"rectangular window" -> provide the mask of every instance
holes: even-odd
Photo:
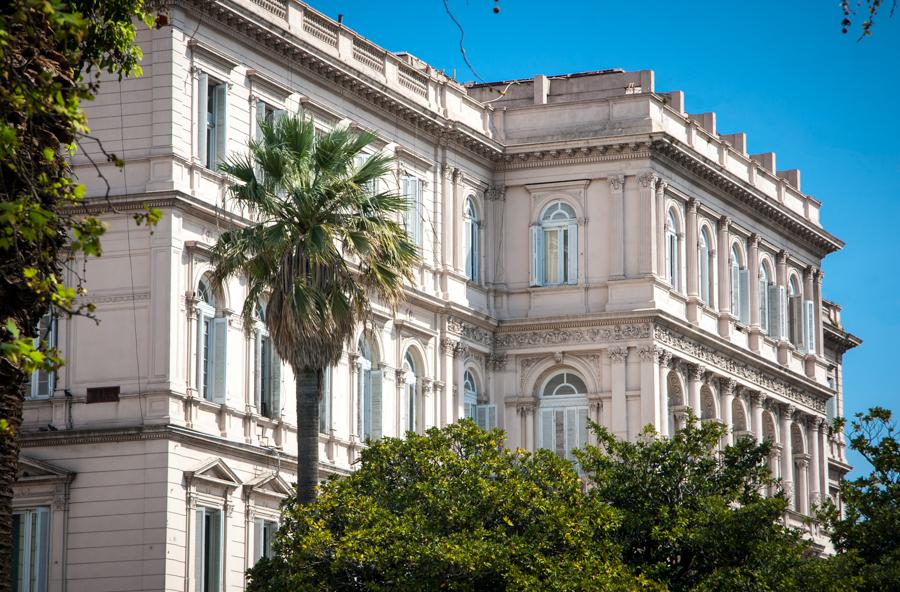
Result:
[[[382,437],[382,371],[373,371],[367,363],[360,368],[358,376],[359,380],[359,434],[363,440],[376,440]]]
[[[207,73],[201,72],[198,77],[198,157],[205,167],[214,170],[218,169],[218,164],[223,161],[227,154],[228,134],[228,91],[227,84],[218,82],[210,78]]]
[[[496,405],[477,405],[475,409],[475,420],[478,426],[487,431],[489,431],[497,427],[496,409]]]
[[[274,418],[281,417],[281,370],[282,362],[275,351],[270,338],[265,329],[260,327],[256,333],[256,403],[259,413],[265,417]]]
[[[405,227],[411,239],[417,246],[422,247],[424,243],[424,200],[423,196],[424,184],[422,181],[412,176],[407,176],[402,178],[402,190],[403,194],[407,200],[407,209],[404,218]]]
[[[583,447],[587,442],[587,407],[560,407],[541,410],[541,447],[552,450],[561,457],[570,460],[575,460],[573,453],[575,449]]]
[[[196,510],[196,528],[195,539],[196,543],[195,556],[195,579],[197,592],[221,592],[223,576],[223,556],[224,526],[221,510],[201,507]]]
[[[262,558],[266,558],[270,559],[274,557],[273,545],[275,534],[278,528],[278,523],[274,521],[259,518],[254,521],[254,563],[258,561]]]
[[[535,285],[548,285],[573,284],[577,283],[577,231],[574,223],[565,226],[545,228],[541,229],[539,243],[543,248],[538,252],[542,259],[535,267],[541,271],[540,281]]]
[[[48,587],[49,557],[49,507],[37,507],[13,512],[12,586],[13,592],[46,592]]]

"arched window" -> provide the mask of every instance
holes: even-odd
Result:
[[[57,347],[57,319],[52,310],[42,316],[36,327],[33,345],[36,350],[46,353]],[[31,373],[28,396],[35,399],[52,397],[55,389],[55,372],[38,369]]]
[[[410,351],[407,351],[402,365],[404,380],[404,397],[402,402],[403,408],[402,414],[403,418],[402,424],[404,432],[418,432],[418,407],[417,403],[418,395],[416,365]]]
[[[266,311],[262,303],[257,302],[255,309],[257,319],[255,327],[254,362],[255,402],[258,412],[265,417],[274,418],[280,417],[282,413],[282,362],[275,351],[266,324]]]
[[[796,275],[791,275],[788,286],[787,335],[791,343],[799,349],[803,344],[803,330],[802,326],[803,312],[803,307],[802,296],[798,279]]]
[[[736,242],[732,247],[730,264],[731,272],[731,298],[732,314],[742,323],[747,324],[749,321],[749,280],[748,271],[741,251]]]
[[[582,378],[570,371],[564,371],[555,374],[546,381],[540,391],[540,447],[552,450],[561,457],[574,461],[573,451],[584,446],[587,442],[587,388]]]
[[[474,375],[470,370],[465,370],[463,378],[464,404],[465,408],[465,417],[472,419],[478,426],[487,431],[497,427],[496,410],[496,406],[484,403]]]
[[[465,272],[468,279],[474,282],[479,282],[480,244],[480,223],[478,219],[473,199],[470,196],[466,201],[466,205],[464,213],[465,231]]]
[[[217,302],[211,286],[205,278],[200,280],[197,291],[197,321],[198,325],[197,338],[197,389],[204,400],[220,403],[224,403],[226,399],[226,391],[227,339],[228,327],[226,318],[216,316]]]
[[[668,213],[666,224],[666,276],[667,280],[673,289],[680,290],[680,279],[679,234],[680,230],[674,209],[670,209]]]
[[[707,227],[703,227],[700,232],[699,251],[698,261],[699,273],[700,296],[702,301],[708,305],[712,305],[714,293],[715,264],[711,238]]]
[[[545,208],[538,224],[532,227],[532,284],[537,286],[546,285],[576,284],[578,273],[578,227],[574,208],[563,202],[554,202]]]
[[[358,344],[359,355],[358,362],[358,424],[359,436],[364,440],[375,440],[381,438],[382,434],[382,372],[376,369],[377,363],[373,348],[365,337],[360,337]]]
[[[773,296],[774,291],[769,288],[774,287],[773,277],[767,260],[763,260],[760,266],[758,292],[759,290],[759,321],[762,332],[769,335],[774,335],[777,323],[775,317],[777,314],[777,302],[775,302],[777,295]]]
[[[685,399],[682,385],[677,372],[672,369],[667,376],[668,410],[667,422],[668,436],[674,436],[677,431],[684,428],[685,406]]]

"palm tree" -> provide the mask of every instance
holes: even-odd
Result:
[[[417,249],[398,220],[408,201],[393,191],[375,192],[376,182],[391,171],[393,159],[380,153],[363,158],[362,151],[375,137],[370,133],[357,133],[341,126],[318,137],[312,120],[301,116],[287,116],[274,123],[262,123],[260,139],[249,142],[249,153],[229,158],[220,168],[240,181],[229,190],[237,205],[255,214],[258,223],[224,232],[212,251],[213,280],[220,284],[227,278],[241,273],[248,281],[248,294],[241,312],[246,327],[253,326],[254,306],[261,296],[269,298],[265,322],[278,355],[292,367],[296,378],[298,449],[297,496],[302,504],[314,500],[318,481],[319,404],[325,369],[337,363],[356,329],[368,317],[372,297],[392,307],[402,298],[404,281],[412,281],[412,267],[418,259]]]

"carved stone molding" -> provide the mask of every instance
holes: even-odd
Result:
[[[507,187],[504,185],[491,185],[485,190],[484,195],[485,199],[489,201],[504,201]]]
[[[611,361],[617,363],[621,363],[625,362],[628,356],[628,347],[610,347],[607,351],[609,357]]]
[[[516,411],[518,415],[523,416],[527,416],[534,415],[536,408],[536,403],[532,401],[525,402],[524,401],[516,403]]]
[[[767,402],[768,398],[765,394],[760,391],[751,391],[749,396],[751,400],[757,405],[765,406],[766,402]]]
[[[658,348],[657,353],[660,365],[664,367],[669,367],[672,361],[673,357],[671,352],[667,350],[662,348]]]
[[[702,377],[706,370],[704,366],[697,364],[686,362],[684,362],[683,365],[685,369],[685,372],[689,380],[695,381],[699,381]]]
[[[656,326],[655,331],[655,337],[660,343],[698,359],[719,370],[741,378],[758,386],[765,391],[777,394],[815,410],[824,413],[825,409],[825,400],[814,396],[807,392],[788,384],[787,382],[769,373],[736,361],[707,346],[700,344],[665,327]]]
[[[650,323],[639,323],[627,324],[612,325],[586,328],[561,328],[536,331],[528,331],[501,333],[494,338],[494,347],[501,349],[535,346],[562,345],[590,343],[595,344],[611,343],[649,338],[652,334]]]
[[[493,337],[492,333],[451,316],[447,321],[447,331],[453,334],[458,335],[467,340],[490,347],[492,343]]]
[[[652,362],[657,360],[659,356],[659,352],[658,348],[652,345],[644,345],[639,348],[639,354],[642,361],[648,361]]]
[[[719,378],[719,384],[722,394],[733,394],[735,390],[736,383],[733,379],[727,378]]]
[[[491,353],[488,357],[487,363],[489,368],[496,370],[505,370],[507,364],[508,358],[507,354],[503,353]]]
[[[395,381],[398,386],[404,385],[406,382],[406,372],[401,369],[396,369],[394,374],[395,376]]]

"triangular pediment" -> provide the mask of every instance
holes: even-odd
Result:
[[[278,474],[271,472],[257,476],[244,484],[244,490],[246,495],[255,494],[261,494],[281,498],[285,498],[293,494],[293,488]]]
[[[21,454],[18,461],[17,480],[18,483],[40,481],[68,480],[74,477],[75,473],[49,463],[41,461],[22,455]]]
[[[218,485],[232,489],[242,484],[240,479],[232,469],[220,458],[214,458],[192,471],[185,471],[185,477],[189,484],[196,481],[202,481]]]

